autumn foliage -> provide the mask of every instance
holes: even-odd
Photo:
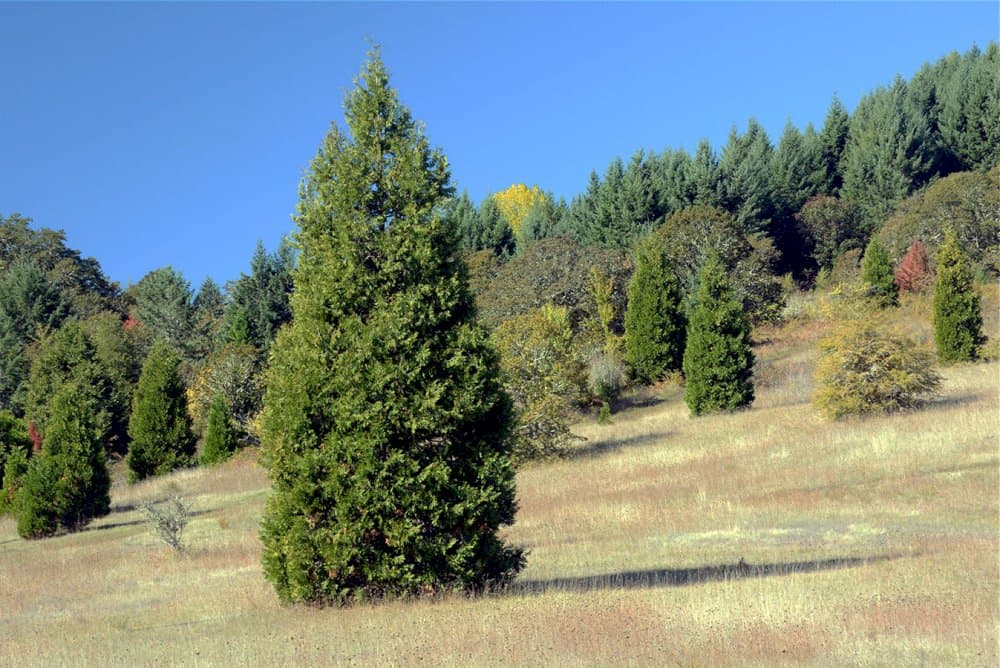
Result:
[[[913,240],[909,250],[895,270],[894,280],[900,292],[906,292],[917,293],[922,292],[932,283],[927,250],[920,240]]]

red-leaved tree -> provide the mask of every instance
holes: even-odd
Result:
[[[931,284],[931,278],[928,255],[925,247],[920,240],[914,240],[907,253],[901,261],[894,274],[895,283],[901,292],[922,292]]]

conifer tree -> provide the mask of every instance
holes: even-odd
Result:
[[[29,461],[26,473],[14,499],[14,509],[18,519],[18,532],[24,538],[38,538],[54,534],[61,529],[74,530],[87,523],[90,519],[108,514],[110,507],[110,477],[107,469],[104,443],[107,437],[107,428],[97,418],[99,410],[96,394],[89,385],[71,382],[63,385],[52,399],[49,424],[41,453]]]
[[[222,395],[216,395],[211,404],[209,411],[206,429],[204,446],[200,462],[204,465],[222,462],[231,456],[237,449],[237,436],[230,409]]]
[[[898,288],[896,284],[892,262],[885,247],[877,237],[872,237],[866,249],[862,260],[861,273],[862,286],[867,297],[880,308],[885,308],[899,305]]]
[[[629,286],[627,308],[625,314],[625,344],[626,360],[634,378],[643,383],[652,383],[663,378],[668,372],[681,369],[684,349],[685,325],[682,294],[679,281],[668,260],[662,246],[654,238],[640,245],[637,254],[636,268]]]
[[[169,344],[161,340],[153,345],[144,364],[134,395],[128,431],[131,441],[126,459],[130,472],[130,480],[135,481],[192,464],[195,449],[195,440],[191,430],[191,423],[186,404],[185,389],[179,370],[180,360]]]
[[[934,288],[933,305],[933,323],[938,357],[941,362],[971,361],[978,358],[981,345],[985,342],[982,327],[981,299],[974,287],[969,260],[960,247],[953,231],[946,232],[946,239],[937,256],[937,277]]]
[[[752,377],[754,358],[751,348],[750,327],[739,298],[726,279],[723,266],[716,254],[711,254],[698,274],[698,287],[693,308],[689,318],[683,364],[684,374],[686,378],[685,401],[693,415],[736,409],[751,404],[755,398]]]
[[[322,604],[456,588],[477,590],[509,580],[523,564],[522,553],[501,541],[497,529],[513,522],[516,508],[511,450],[511,401],[501,387],[497,359],[484,328],[477,324],[455,228],[436,214],[452,191],[446,157],[429,143],[390,85],[387,72],[376,50],[345,100],[346,132],[333,124],[303,182],[297,215],[299,259],[292,298],[293,323],[281,331],[273,347],[262,424],[262,458],[274,484],[262,524],[264,571],[283,601]]]

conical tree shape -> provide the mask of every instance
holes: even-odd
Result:
[[[686,379],[685,400],[693,415],[736,409],[751,404],[754,398],[752,375],[754,357],[751,348],[750,327],[739,298],[726,279],[722,264],[714,253],[706,260],[699,273],[695,302],[689,320],[683,366]]]
[[[177,468],[191,465],[195,451],[195,442],[187,409],[184,385],[179,373],[180,358],[167,343],[160,341],[152,347],[145,360],[134,396],[128,431],[131,441],[126,459],[132,481],[166,473]]]
[[[106,515],[110,507],[110,477],[107,469],[104,443],[107,436],[107,425],[97,418],[99,410],[96,394],[90,385],[70,382],[63,385],[51,400],[50,418],[41,455],[31,458],[23,483],[15,498],[15,511],[18,517],[18,532],[24,538],[35,538],[51,535],[61,529],[75,530],[95,517]]]
[[[213,399],[209,411],[206,429],[204,446],[200,462],[204,465],[222,462],[231,456],[238,447],[236,430],[233,424],[232,414],[223,396],[217,394]]]
[[[685,321],[682,304],[683,300],[679,282],[661,245],[655,237],[640,245],[637,253],[636,268],[629,286],[627,308],[625,314],[625,344],[626,360],[634,378],[643,383],[653,383],[663,378],[668,372],[681,369],[685,342]]]
[[[861,282],[867,297],[881,309],[899,305],[898,287],[895,281],[893,264],[884,246],[877,237],[872,237],[865,251],[861,266]]]
[[[435,215],[451,190],[445,156],[433,149],[389,85],[387,72],[376,51],[345,101],[348,134],[332,126],[302,186],[297,218],[299,258],[291,304],[293,320],[273,344],[263,419],[262,458],[274,483],[262,525],[264,571],[283,601],[323,604],[376,597],[422,593],[445,588],[478,589],[509,580],[523,564],[523,555],[500,541],[498,529],[513,522],[516,508],[511,450],[511,404],[500,383],[497,357],[477,322],[454,227]]]
[[[975,290],[969,260],[961,249],[953,231],[949,230],[944,243],[937,254],[937,277],[934,288],[933,303],[933,323],[938,357],[941,362],[971,361],[978,358],[980,346],[986,341],[982,331],[983,319],[981,309],[981,298]]]

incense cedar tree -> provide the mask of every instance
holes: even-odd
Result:
[[[751,404],[755,398],[752,377],[754,358],[751,348],[750,327],[739,298],[726,279],[723,266],[716,255],[711,254],[698,275],[698,288],[688,324],[686,346],[683,358],[683,371],[686,378],[685,401],[694,416],[712,412],[732,410]]]
[[[132,482],[193,464],[195,444],[185,398],[185,388],[179,372],[180,359],[168,343],[161,340],[153,345],[144,363],[134,395],[128,431],[131,441],[126,459],[130,472],[129,477]]]
[[[498,528],[513,523],[516,507],[511,447],[512,405],[502,387],[497,358],[484,328],[478,324],[454,225],[438,215],[452,190],[445,155],[434,149],[390,85],[386,68],[375,50],[345,100],[346,132],[333,124],[303,181],[296,220],[299,256],[291,302],[292,324],[280,332],[272,348],[262,424],[262,459],[274,484],[262,522],[263,569],[283,602],[321,605],[455,589],[478,591],[508,582],[524,564],[522,552],[503,543]]]
[[[625,345],[626,361],[634,378],[640,382],[648,384],[660,380],[670,372],[681,369],[685,342],[685,320],[683,308],[683,297],[678,280],[661,245],[653,243],[640,244],[637,254],[636,269],[629,286],[627,308],[625,314]]]
[[[975,291],[969,258],[961,249],[954,232],[948,230],[945,240],[937,257],[937,279],[934,286],[933,305],[933,319],[935,340],[939,362],[973,361],[979,357],[979,351],[985,340],[982,330],[983,321],[980,295]]]

